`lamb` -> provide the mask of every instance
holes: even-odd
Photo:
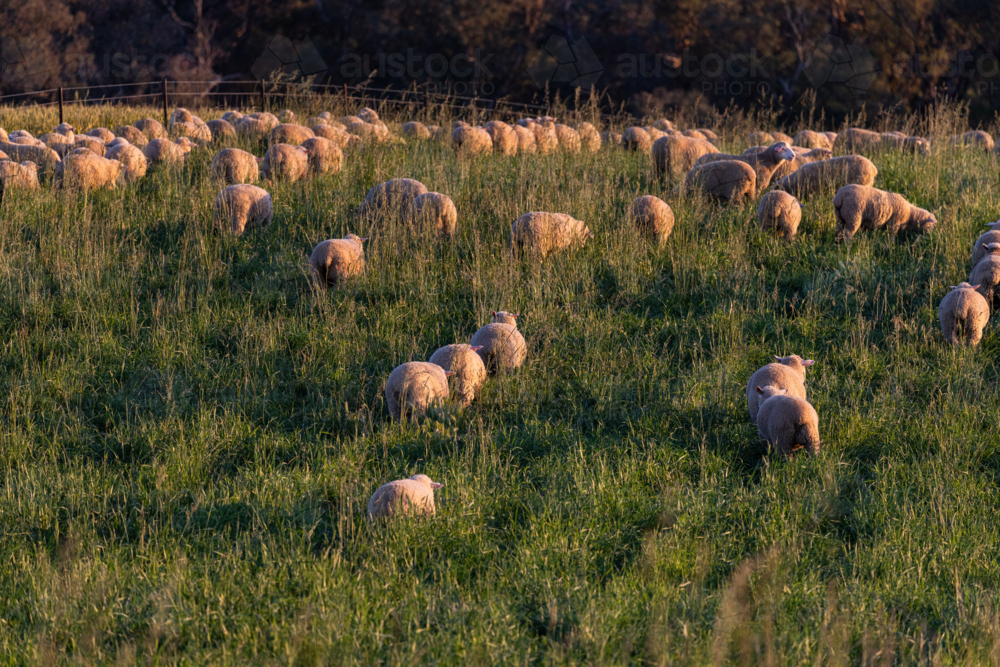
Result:
[[[982,285],[971,285],[965,281],[956,286],[952,286],[939,305],[938,313],[943,335],[946,341],[953,345],[962,345],[975,346],[980,342],[984,328],[989,321],[990,313],[989,302],[977,291]]]
[[[237,136],[236,128],[226,120],[222,119],[217,119],[208,121],[207,125],[211,133],[213,142],[219,142],[225,139],[234,138]]]
[[[428,191],[425,185],[413,179],[405,178],[396,178],[370,188],[365,200],[357,210],[358,215],[363,219],[372,217],[393,220],[401,219],[407,214],[414,199]]]
[[[396,367],[389,376],[385,388],[387,406],[393,419],[399,420],[409,415],[424,415],[429,408],[443,405],[449,398],[448,372],[436,364],[425,362],[406,362]]]
[[[571,154],[578,154],[582,148],[582,143],[579,134],[571,127],[561,124],[556,124],[554,128],[555,130],[560,149]]]
[[[263,189],[253,185],[243,184],[229,186],[222,190],[215,201],[214,210],[214,219],[215,227],[220,230],[226,227],[236,236],[241,236],[246,230],[256,227],[266,228],[272,222],[273,212],[273,206],[271,196]]]
[[[515,325],[502,322],[491,322],[478,330],[471,339],[471,345],[478,348],[477,353],[481,358],[488,371],[493,374],[515,370],[523,364],[526,358],[527,350],[525,340]]]
[[[759,438],[772,444],[780,454],[791,457],[799,450],[804,448],[808,454],[818,455],[820,442],[819,438],[818,415],[812,405],[802,398],[788,395],[787,390],[772,386],[756,386],[755,391],[761,396],[761,404],[757,421]]]
[[[458,403],[464,406],[470,405],[476,398],[480,392],[488,373],[485,365],[478,352],[483,348],[464,344],[452,344],[441,347],[430,357],[430,363],[438,365],[446,371],[454,372],[454,376],[450,378],[454,384],[453,393]]]
[[[518,153],[523,154],[533,154],[537,152],[536,138],[534,131],[520,125],[517,125],[512,128],[516,136],[518,143]]]
[[[446,238],[450,238],[454,235],[457,223],[457,210],[453,201],[445,195],[435,192],[426,192],[413,199],[408,212],[408,220],[413,227],[419,230],[434,230],[437,235]]]
[[[627,150],[634,151],[638,151],[649,154],[653,147],[653,143],[652,139],[647,131],[641,127],[632,126],[624,130],[621,136],[620,145]]]
[[[787,193],[779,190],[767,192],[761,199],[757,210],[758,226],[763,230],[775,230],[783,233],[786,240],[793,240],[801,219],[801,205],[794,197]]]
[[[756,173],[752,167],[745,162],[737,160],[722,160],[694,166],[685,175],[683,182],[672,191],[672,196],[698,191],[714,198],[723,199],[730,203],[741,203],[752,198],[756,191]]]
[[[972,266],[974,266],[987,254],[984,248],[985,243],[993,242],[994,243],[1000,243],[1000,219],[997,222],[987,223],[987,227],[991,230],[982,234],[975,243],[972,255]]]
[[[309,156],[308,151],[305,147],[278,143],[270,146],[267,151],[261,164],[261,171],[264,178],[270,180],[283,180],[289,182],[295,182],[306,177],[309,172]]]
[[[595,153],[599,151],[602,145],[601,136],[593,124],[586,122],[576,124],[575,129],[580,139],[582,149],[587,152],[591,153]]]
[[[952,145],[971,146],[982,149],[986,151],[993,151],[995,144],[994,140],[990,134],[981,130],[977,130],[967,132],[961,135],[956,135],[951,138]]]
[[[321,242],[314,249],[310,257],[310,265],[319,283],[324,289],[330,286],[338,286],[353,277],[361,275],[365,268],[365,261],[362,243],[368,239],[349,234],[342,239],[332,239]]]
[[[115,139],[115,134],[108,129],[104,128],[95,128],[83,133],[87,136],[96,138],[103,144],[109,143]]]
[[[511,226],[512,241],[511,248],[513,254],[517,256],[527,250],[535,254],[542,260],[554,252],[563,250],[575,245],[583,246],[587,239],[594,236],[584,222],[575,219],[568,215],[560,213],[532,212],[520,216]]]
[[[806,369],[815,364],[814,360],[804,359],[794,354],[785,357],[775,356],[776,362],[770,363],[762,367],[753,373],[747,385],[746,394],[751,422],[756,423],[761,400],[759,394],[754,390],[758,386],[766,386],[771,385],[787,391],[790,396],[806,399],[805,381]]]
[[[402,125],[402,133],[403,137],[408,139],[427,140],[431,139],[431,133],[427,126],[422,123],[415,121],[410,121]]]
[[[658,174],[668,174],[672,176],[677,176],[690,170],[694,167],[696,160],[706,154],[719,152],[717,148],[709,142],[676,134],[672,134],[659,139],[653,144],[652,153],[655,167]]]
[[[712,162],[724,160],[737,160],[748,163],[754,170],[756,174],[756,193],[761,192],[770,182],[773,174],[784,163],[793,160],[796,156],[790,146],[784,142],[777,142],[760,151],[750,152],[738,156],[720,153],[708,153],[698,158],[695,162],[695,166]]]
[[[146,118],[138,121],[133,125],[147,138],[148,142],[157,139],[167,138],[167,133],[161,124],[154,119]]]
[[[144,177],[147,171],[148,166],[147,161],[142,151],[137,147],[127,143],[123,143],[114,146],[109,149],[105,156],[109,160],[113,160],[117,161],[121,164],[122,174],[126,183],[132,183],[136,182]]]
[[[774,186],[799,198],[830,189],[837,188],[852,184],[869,187],[874,183],[878,170],[869,159],[858,155],[851,155],[813,162],[802,165],[799,169],[778,181]]]
[[[179,145],[167,139],[158,138],[151,140],[143,150],[143,153],[149,164],[153,166],[160,166],[183,165],[188,153]]]
[[[670,207],[660,199],[651,195],[644,195],[635,199],[630,208],[629,217],[641,234],[660,245],[664,243],[671,233],[674,225],[674,216]]]
[[[226,148],[215,155],[211,164],[211,177],[228,185],[239,184],[254,184],[260,179],[260,170],[257,158],[250,153],[236,148]]]
[[[1000,243],[987,242],[982,246],[986,254],[975,265],[970,273],[969,283],[976,285],[977,290],[987,301],[992,307],[996,307],[1000,301],[1000,262]]]
[[[139,129],[133,126],[121,126],[115,129],[115,135],[118,137],[125,138],[131,144],[140,149],[144,148],[148,144],[149,140]]]
[[[39,188],[39,183],[36,164],[30,161],[19,163],[0,157],[0,200],[2,200],[5,192],[16,189],[31,190]]]
[[[472,157],[489,153],[493,150],[493,144],[491,136],[486,130],[476,127],[458,127],[452,131],[452,146],[456,153],[460,156]]]
[[[407,516],[412,515],[435,515],[434,490],[443,487],[443,484],[434,482],[426,475],[415,475],[408,479],[390,482],[380,487],[372,496],[368,504],[367,511],[369,520],[386,519],[399,515]]]
[[[832,143],[826,134],[809,130],[802,130],[795,135],[793,139],[793,145],[811,149],[820,148],[833,149]]]
[[[63,162],[62,187],[66,189],[95,190],[99,189],[114,188],[122,174],[122,164],[116,160],[109,160],[91,153],[88,149],[68,155]]]
[[[313,131],[308,128],[298,125],[288,123],[279,125],[272,130],[269,136],[269,145],[284,144],[295,146],[301,145],[307,140],[316,136]]]
[[[305,141],[302,145],[308,152],[308,158],[310,174],[314,175],[340,173],[343,163],[343,153],[336,143],[321,137],[314,137]]]
[[[902,195],[886,192],[869,186],[847,185],[837,191],[833,201],[837,226],[837,241],[849,242],[859,229],[871,230],[884,228],[894,234],[904,231],[930,232],[937,223],[935,216],[924,209],[911,205]]]
[[[559,144],[558,136],[552,123],[535,123],[529,128],[533,133],[535,137],[536,153],[543,155],[550,154],[558,150]]]
[[[484,126],[484,130],[488,133],[491,139],[494,152],[506,156],[512,156],[517,154],[519,143],[518,138],[513,128],[509,125],[500,121],[493,120],[489,122]]]

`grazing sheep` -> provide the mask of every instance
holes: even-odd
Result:
[[[202,125],[192,122],[178,121],[180,122],[171,123],[169,127],[169,137],[176,139],[183,137],[203,142],[210,142],[212,139],[211,131],[206,125]]]
[[[761,403],[757,421],[759,438],[774,446],[779,453],[790,458],[799,450],[804,448],[810,455],[817,455],[820,446],[818,423],[818,415],[812,405],[802,398],[788,395],[787,390],[770,386],[756,386],[754,391],[760,395]]]
[[[582,149],[587,152],[591,153],[595,153],[599,151],[602,145],[601,136],[593,124],[586,122],[576,124],[575,128],[580,140]]]
[[[443,405],[448,399],[450,394],[448,380],[449,373],[436,364],[425,362],[406,362],[396,367],[389,376],[385,388],[386,401],[392,418],[398,420],[411,414],[416,415],[424,415],[428,408]]]
[[[9,158],[6,154],[1,151],[0,152],[0,160],[9,160]]]
[[[430,357],[430,363],[438,365],[446,371],[450,371],[455,374],[450,378],[453,384],[453,394],[460,405],[467,406],[473,402],[478,395],[487,376],[487,369],[478,351],[482,348],[464,344],[452,344],[441,347]]]
[[[25,145],[10,143],[0,143],[0,150],[8,156],[10,160],[18,163],[29,162],[34,163],[41,174],[53,174],[60,160],[58,153],[45,146]]]
[[[518,143],[518,153],[523,154],[533,154],[537,152],[536,138],[534,131],[521,125],[516,125],[512,128],[516,136]]]
[[[560,149],[567,153],[576,154],[580,153],[582,147],[582,143],[579,135],[576,130],[568,126],[561,124],[556,124],[554,128],[555,130]]]
[[[240,119],[241,121],[246,118],[260,121],[263,125],[265,129],[263,134],[267,135],[272,130],[282,123],[274,114],[266,112],[257,112],[246,115]]]
[[[84,135],[77,135],[76,141],[72,144],[73,148],[78,148],[83,147],[87,148],[96,155],[103,157],[106,151],[106,147],[105,142],[98,138]]]
[[[492,311],[491,316],[491,323],[502,323],[517,327],[516,317],[520,317],[520,314],[508,312],[509,311]]]
[[[386,519],[399,515],[405,516],[416,515],[435,515],[434,490],[443,487],[443,484],[433,482],[427,475],[415,475],[408,479],[390,482],[380,487],[372,496],[368,504],[367,511],[369,520]]]
[[[550,154],[559,149],[559,140],[553,124],[539,123],[535,123],[528,128],[534,133],[535,137],[536,153],[543,155]]]
[[[633,151],[637,151],[649,154],[653,147],[653,141],[649,134],[644,128],[635,126],[625,129],[621,135],[620,142],[621,147],[627,150]]]
[[[316,136],[313,131],[308,128],[299,125],[291,124],[281,124],[274,128],[269,135],[269,145],[284,144],[295,146],[301,145],[307,140]]]
[[[585,223],[568,215],[560,213],[532,212],[520,216],[512,225],[512,240],[511,249],[514,256],[519,256],[526,250],[538,256],[543,260],[550,254],[576,245],[583,246],[593,235]]]
[[[457,155],[465,157],[473,157],[489,153],[493,150],[493,143],[490,134],[484,129],[477,127],[471,127],[461,126],[456,128],[452,132],[452,145]]]
[[[953,345],[962,345],[975,346],[980,342],[984,328],[989,321],[990,309],[986,298],[977,291],[981,286],[963,282],[956,286],[952,286],[939,305],[938,313],[943,335],[946,341]]]
[[[837,189],[851,184],[871,187],[879,171],[872,162],[863,156],[852,155],[822,160],[804,164],[795,171],[777,182],[774,186],[799,198],[827,190]]]
[[[471,339],[471,345],[478,348],[477,353],[482,359],[485,366],[490,373],[495,373],[515,370],[523,364],[527,354],[527,348],[524,338],[515,325],[502,322],[491,322],[478,330]]]
[[[333,142],[343,151],[353,150],[361,147],[363,143],[360,137],[351,134],[342,129],[337,128],[331,125],[324,125],[322,126],[314,126],[312,129],[316,137],[323,138]]]
[[[9,136],[7,132],[2,128],[0,128],[0,143],[8,143],[9,141]]]
[[[380,122],[380,118],[377,112],[370,108],[366,107],[359,111],[357,115],[362,121],[369,123],[376,123]]]
[[[900,194],[886,192],[869,186],[847,185],[837,191],[833,201],[835,212],[838,241],[849,242],[857,231],[861,229],[870,230],[885,229],[894,234],[904,231],[930,232],[937,222],[933,214],[911,204]]]
[[[775,190],[764,194],[760,201],[757,214],[759,228],[763,230],[775,230],[782,233],[787,241],[793,240],[801,219],[801,205],[793,196],[783,191]]]
[[[226,120],[222,119],[217,119],[208,121],[207,125],[211,133],[213,142],[219,142],[225,139],[235,138],[237,134],[236,128]]]
[[[338,286],[353,277],[361,275],[365,268],[365,261],[362,243],[367,239],[359,237],[353,234],[349,234],[342,239],[332,239],[321,242],[314,249],[310,257],[310,264],[320,284],[324,289],[330,286]]]
[[[183,165],[188,153],[179,145],[167,139],[158,138],[151,140],[143,150],[144,155],[151,166],[162,166]]]
[[[369,144],[384,144],[392,141],[392,136],[387,126],[380,122],[370,123],[363,121],[357,121],[347,126],[346,131],[350,134],[360,137],[363,141]]]
[[[219,193],[214,205],[214,221],[216,229],[222,230],[226,228],[237,236],[241,236],[246,230],[257,227],[264,228],[271,224],[273,215],[273,206],[271,196],[263,189],[254,185],[242,184],[228,186]]]
[[[833,150],[838,153],[873,153],[888,149],[911,149],[924,154],[929,154],[929,143],[918,137],[908,137],[901,133],[892,132],[888,133],[880,133],[860,128],[850,128],[838,134],[833,146]]]
[[[997,222],[987,223],[987,227],[991,230],[982,234],[975,243],[972,255],[972,266],[974,266],[987,254],[984,248],[985,243],[1000,243],[1000,219]]]
[[[621,134],[610,131],[605,131],[600,133],[600,138],[603,146],[616,147],[621,147]]]
[[[635,199],[630,208],[629,217],[641,234],[660,245],[664,243],[671,233],[674,225],[674,216],[670,207],[660,199],[651,195],[644,195]]]
[[[922,156],[926,157],[931,154],[931,146],[929,141],[921,137],[903,135],[900,133],[884,133],[880,135],[881,139],[879,146],[880,150],[897,150],[915,153]]]
[[[820,148],[833,149],[832,143],[826,134],[809,130],[802,130],[795,135],[793,139],[793,145],[811,149]]]
[[[653,126],[662,131],[666,132],[675,130],[674,124],[670,120],[663,118],[665,119],[660,119],[654,122]]]
[[[518,150],[519,140],[513,128],[509,125],[500,121],[493,120],[489,122],[484,126],[484,130],[488,133],[491,139],[494,152],[506,156],[515,156]]]
[[[179,123],[193,123],[193,114],[185,108],[176,108],[174,112],[171,115],[168,122],[171,125]]]
[[[261,164],[261,172],[264,178],[270,180],[283,180],[289,182],[295,182],[306,177],[309,172],[309,157],[308,150],[301,146],[294,146],[279,143],[271,145],[268,149]]]
[[[123,143],[111,147],[105,155],[106,159],[118,161],[121,165],[122,173],[125,183],[131,183],[136,182],[145,176],[148,168],[147,160],[142,151],[137,147],[127,143]]]
[[[38,189],[39,185],[36,164],[30,161],[18,163],[5,158],[0,158],[0,201],[6,191],[19,189],[28,190]]]
[[[133,125],[147,138],[148,142],[157,139],[167,138],[167,132],[159,122],[154,119],[146,118],[138,121]]]
[[[340,173],[343,163],[343,153],[336,143],[321,137],[314,137],[305,141],[302,145],[308,152],[308,159],[310,175],[314,176],[324,174]]]
[[[756,193],[763,191],[771,181],[772,176],[781,165],[794,159],[796,155],[789,145],[784,142],[777,142],[762,150],[751,152],[749,151],[741,155],[734,155],[719,153],[708,153],[698,158],[695,162],[695,166],[712,162],[726,160],[736,160],[745,162],[753,168],[756,174]]]
[[[832,158],[832,151],[827,148],[815,148],[810,150],[800,147],[793,146],[792,149],[795,157],[789,161],[783,161],[773,173],[771,179],[772,182],[776,182],[792,173],[798,169],[803,165],[822,160],[826,160]]]
[[[227,185],[256,183],[260,177],[260,170],[257,158],[250,153],[236,148],[226,148],[216,154],[211,162],[211,178],[224,182]]]
[[[350,115],[348,116],[343,116],[338,119],[338,123],[339,122],[346,127],[345,128],[355,123],[364,123],[364,120],[357,116]]]
[[[286,109],[279,112],[278,116],[279,122],[287,124],[294,123],[296,118],[296,114],[288,109]]]
[[[996,307],[1000,301],[1000,262],[1000,243],[987,242],[982,246],[986,254],[975,265],[970,273],[969,283],[976,285],[977,290],[987,301],[992,307]]]
[[[67,155],[63,162],[63,170],[61,183],[63,188],[68,189],[93,190],[114,188],[122,174],[122,164],[116,160],[109,160],[92,153],[88,149]]]
[[[431,139],[431,133],[427,126],[422,123],[415,121],[410,121],[402,125],[402,133],[403,137],[408,139],[427,140]]]
[[[717,199],[724,199],[728,202],[738,204],[753,197],[756,191],[756,173],[750,165],[740,160],[721,160],[694,166],[688,171],[682,183],[671,192],[672,196],[698,191]]]
[[[805,383],[806,369],[815,364],[814,360],[804,359],[794,354],[784,357],[775,356],[776,361],[768,364],[755,371],[748,382],[746,391],[749,413],[752,422],[756,423],[761,400],[759,394],[754,390],[758,386],[764,386],[771,385],[786,390],[790,395],[804,399],[806,395]]]
[[[678,176],[692,169],[699,158],[707,154],[719,152],[717,148],[708,141],[687,137],[677,134],[672,134],[659,139],[653,144],[652,151],[655,169],[659,175],[668,174],[672,176]]]
[[[104,128],[95,128],[83,133],[87,136],[96,138],[103,144],[109,143],[115,139],[115,134],[108,129]]]
[[[140,149],[144,148],[148,144],[149,140],[139,129],[133,126],[121,126],[115,129],[115,134],[117,137],[124,138],[130,143]]]
[[[681,132],[682,136],[699,139],[707,142],[707,136],[697,130],[693,129],[686,129]]]
[[[238,135],[255,140],[268,136],[272,128],[266,120],[249,116],[244,116],[236,121],[235,127]]]
[[[709,129],[705,128],[697,128],[696,131],[700,133],[704,136],[706,140],[713,143],[719,140],[718,135],[713,131]]]
[[[406,178],[397,178],[377,185],[370,189],[364,201],[356,212],[362,219],[369,218],[382,218],[390,220],[399,220],[406,216],[414,199],[428,192],[428,188],[417,180]]]
[[[226,112],[222,115],[221,119],[231,124],[235,124],[237,121],[243,117],[242,112],[231,110]]]
[[[951,137],[951,141],[952,145],[971,146],[982,149],[986,151],[993,151],[995,144],[993,137],[987,132],[980,130],[975,130]]]
[[[453,201],[445,195],[435,192],[426,192],[413,199],[408,212],[408,219],[411,225],[418,230],[434,230],[439,237],[451,238],[454,234],[457,222],[457,210]]]
[[[641,129],[644,129],[650,137],[650,140],[654,143],[659,139],[665,136],[669,136],[671,134],[680,134],[684,137],[683,133],[673,132],[665,132],[658,129],[652,126],[646,126]]]

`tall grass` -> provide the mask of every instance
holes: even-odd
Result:
[[[5,664],[546,664],[995,664],[1000,661],[1000,492],[998,338],[992,326],[976,350],[947,348],[937,327],[936,306],[947,289],[967,276],[972,241],[1000,209],[996,159],[981,152],[937,148],[930,159],[892,153],[879,156],[877,186],[900,191],[940,219],[932,234],[907,239],[862,232],[849,248],[835,244],[831,193],[806,200],[799,239],[790,244],[756,230],[754,207],[725,207],[702,200],[675,202],[676,229],[664,248],[649,247],[625,223],[626,206],[639,194],[665,195],[672,185],[655,180],[648,157],[620,152],[457,161],[446,145],[416,143],[355,153],[341,174],[273,188],[275,223],[238,239],[212,233],[209,152],[195,153],[184,170],[159,172],[117,192],[8,194],[0,207],[0,363],[6,398],[0,410],[0,660]],[[470,337],[494,309],[517,311],[530,354],[520,373],[490,379],[480,400],[464,413],[408,425],[390,422],[381,388],[393,366]],[[822,454],[785,462],[759,445],[745,408],[745,380],[775,353],[816,358],[807,386],[821,419]],[[448,246],[392,228],[364,228],[352,214],[372,184],[406,175],[454,198],[460,215],[458,238]],[[597,237],[582,249],[534,266],[509,256],[509,223],[530,210],[564,211],[586,221]],[[434,519],[370,526],[363,512],[369,495],[382,483],[421,471],[445,482]],[[340,291],[318,292],[311,283],[305,258],[316,242],[350,232],[372,236],[366,274]],[[66,119],[81,128],[119,125],[158,113],[156,109],[84,109]],[[0,110],[0,126],[43,132],[55,125],[52,110]],[[943,137],[962,125],[962,109],[948,108],[914,120],[912,127]],[[728,149],[740,149],[761,120],[731,114],[718,126]]]

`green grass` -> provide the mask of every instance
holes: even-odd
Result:
[[[212,233],[211,151],[195,154],[186,170],[154,173],[133,187],[84,195],[50,190],[7,196],[0,207],[0,349],[4,401],[0,414],[0,664],[318,665],[333,664],[740,664],[791,665],[986,664],[1000,662],[1000,456],[997,330],[989,326],[978,350],[952,349],[941,338],[935,308],[949,286],[967,278],[972,241],[1000,212],[997,159],[979,152],[938,149],[930,160],[895,153],[877,157],[877,186],[899,191],[940,219],[931,235],[905,238],[862,232],[850,248],[835,244],[831,194],[806,200],[799,237],[792,245],[757,230],[755,206],[735,209],[699,200],[672,203],[678,222],[665,247],[649,247],[624,223],[627,206],[638,194],[666,195],[672,184],[656,182],[648,157],[605,149],[599,155],[495,158],[458,163],[446,145],[416,144],[353,154],[340,175],[273,188],[275,223],[238,239]],[[464,413],[409,425],[389,421],[382,386],[394,366],[470,337],[495,308],[518,312],[530,355],[520,373],[489,379],[482,398]],[[823,441],[821,456],[783,461],[759,445],[745,408],[745,381],[773,355],[792,352],[818,360],[807,378]],[[359,225],[351,214],[372,184],[406,175],[454,198],[461,218],[453,246]],[[509,224],[530,210],[562,211],[586,221],[597,238],[538,266],[509,257]],[[370,494],[384,482],[421,472],[443,482],[435,518],[371,526],[363,513]],[[337,292],[313,289],[305,260],[315,243],[350,232],[371,236],[366,275]],[[55,125],[52,112],[0,110],[0,126],[43,131]],[[156,110],[91,110],[80,127],[122,125]],[[748,119],[721,127],[727,148],[744,149]]]

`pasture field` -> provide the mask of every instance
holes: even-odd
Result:
[[[931,234],[899,238],[862,231],[849,247],[834,243],[832,192],[805,200],[799,236],[792,244],[756,229],[756,206],[730,207],[697,198],[673,202],[676,228],[663,248],[650,246],[625,224],[625,211],[638,194],[666,196],[673,184],[656,180],[648,156],[609,149],[589,154],[457,160],[446,142],[398,144],[348,154],[342,174],[268,187],[276,207],[272,226],[235,238],[212,230],[211,149],[194,153],[185,169],[160,171],[117,191],[8,193],[0,207],[0,551],[0,664],[241,665],[503,664],[794,665],[933,665],[1000,664],[1000,336],[993,324],[976,350],[947,347],[937,323],[937,304],[950,286],[968,278],[972,242],[1000,213],[1000,167],[994,155],[939,143],[928,159],[896,152],[875,156],[877,187],[900,192],[940,220]],[[447,409],[419,423],[392,423],[385,408],[383,382],[399,362],[427,359],[441,345],[466,341],[500,309],[517,312],[530,354],[519,373],[489,379],[482,398],[463,413]],[[796,353],[817,360],[806,381],[820,418],[821,456],[781,459],[760,446],[746,410],[745,381],[773,356]],[[393,177],[411,177],[455,199],[460,229],[450,246],[394,228],[365,229],[352,214],[371,186]],[[586,221],[596,238],[543,264],[514,261],[509,252],[510,224],[532,210],[559,211]],[[419,472],[442,482],[436,518],[370,525],[364,507],[378,485]],[[337,292],[315,289],[305,260],[315,243],[352,232],[367,236],[367,274]],[[73,109],[66,119],[82,129],[163,116],[156,108]],[[961,109],[943,108],[896,124],[938,140],[965,126]],[[0,127],[42,133],[59,123],[51,109],[0,109]],[[715,123],[724,147],[740,152],[761,120],[729,115]],[[391,128],[410,118],[386,115]]]

